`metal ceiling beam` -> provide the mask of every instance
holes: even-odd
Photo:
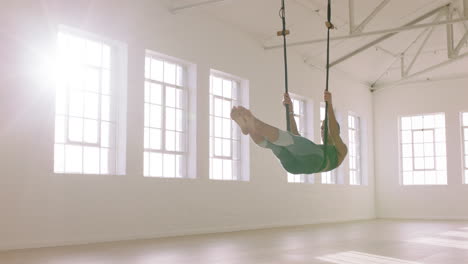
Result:
[[[428,41],[432,35],[433,31],[434,31],[435,27],[433,27],[428,31],[426,36],[416,53],[412,60],[407,68],[408,69],[402,69],[404,74],[403,75],[403,76],[407,76],[411,70],[415,63],[419,57],[422,51],[426,45]],[[434,22],[436,22],[441,19],[442,14],[443,13],[439,13],[434,20]]]
[[[431,27],[435,25],[435,23],[423,24],[415,25],[415,24],[424,20],[431,16],[436,14],[445,8],[445,6],[436,9],[408,23],[401,27],[375,31],[362,33],[351,35],[332,37],[329,39],[332,41],[357,38],[369,36],[378,35],[390,33],[382,37],[386,39],[400,32],[422,28]],[[305,45],[319,43],[327,41],[326,38],[312,40],[296,42],[291,42],[288,47],[300,46]],[[438,22],[437,26],[438,25],[443,25],[451,23],[456,23],[464,21],[468,21],[468,18],[458,19],[459,20]],[[278,49],[284,47],[281,44],[277,45],[268,46],[264,47],[265,50]]]
[[[354,0],[350,0],[348,1],[349,7],[349,34],[352,34],[354,32],[355,22],[354,12],[355,8],[355,4]]]
[[[460,18],[461,18],[465,15],[458,9],[456,10],[459,17]],[[468,25],[467,23],[463,23],[463,25],[466,31],[468,31]],[[468,17],[468,16],[465,16],[465,18]]]
[[[459,18],[461,19],[456,19],[448,21],[442,21],[438,22],[421,24],[404,26],[402,27],[382,30],[363,33],[352,35],[333,37],[330,38],[330,41],[349,39],[378,35],[389,33],[387,35],[383,36],[381,40],[371,46],[375,45],[383,40],[395,35],[400,32],[408,31],[412,30],[444,25],[450,24],[454,24],[468,21],[468,18]],[[314,40],[298,42],[294,42],[288,45],[288,47],[300,46],[318,43],[325,42],[327,39],[318,39]],[[283,47],[281,43],[281,45],[273,45],[264,47],[265,50],[269,50],[278,49]]]
[[[206,0],[204,1],[191,4],[183,5],[176,7],[171,8],[170,11],[170,12],[175,13],[181,12],[181,11],[198,7],[205,6],[222,2],[229,1],[227,0]]]
[[[423,42],[420,46],[412,60],[406,69],[402,69],[403,71],[403,76],[408,76],[408,75],[415,63],[419,57],[422,51],[426,45],[434,30],[434,27],[430,29],[431,30],[427,33],[426,37]]]
[[[392,0],[383,0],[371,13],[371,14],[364,19],[363,22],[351,31],[352,35],[354,33],[361,33],[363,30],[382,9]]]
[[[393,57],[398,57],[401,55],[397,54],[396,54],[380,46],[376,46],[376,50],[379,50]]]
[[[397,81],[393,82],[385,83],[378,85],[373,85],[370,90],[374,91],[379,90],[384,88],[398,85],[415,78],[422,75],[433,71],[439,68],[450,65],[451,64],[460,60],[468,57],[468,52],[461,55],[451,59],[449,59],[443,62],[427,68],[418,72],[405,77]]]
[[[468,0],[464,0],[463,2],[464,10],[464,16],[467,17],[468,17]]]
[[[397,55],[394,57],[396,58],[389,66],[371,85],[371,87],[373,86],[380,81],[382,77],[392,69],[393,69],[393,65],[400,60],[400,64],[399,68],[401,72],[401,78],[405,77],[405,70],[404,72],[405,66],[405,59],[408,55],[408,50],[424,36],[429,31],[429,27],[419,34],[418,35],[408,46],[405,50],[401,52]],[[441,13],[440,11],[436,19],[442,15],[442,11]]]
[[[401,59],[400,66],[401,64],[401,77],[403,78],[405,75],[405,58],[404,54],[403,54],[400,59]],[[377,82],[374,82],[374,86],[375,84]]]
[[[399,31],[395,31],[391,33],[385,35],[363,46],[344,56],[332,62],[330,65],[332,67],[358,54],[368,49],[385,40],[394,36],[399,32],[407,30],[411,30],[421,28],[425,28],[434,26],[438,23],[442,23],[440,21],[438,22],[428,24],[424,24],[414,25],[432,16],[441,12],[445,9],[447,5],[440,7],[433,10],[413,20],[401,27]],[[446,23],[448,21],[443,21]]]
[[[384,87],[397,85],[403,83],[403,82],[407,84],[408,80],[429,72],[443,66],[445,66],[455,61],[460,59],[458,53],[453,53],[452,56],[448,56],[448,60],[436,65],[434,65],[414,74],[410,75],[409,74],[416,60],[417,60],[431,35],[434,29],[434,27],[427,29],[419,35],[416,39],[402,54],[400,69],[402,75],[401,79],[394,82],[384,83],[380,85],[376,83],[380,80],[379,79],[372,84],[373,89],[379,89]],[[419,38],[424,35],[426,35],[424,40],[421,45],[420,45],[416,54],[412,61],[406,69],[404,64],[405,54],[408,49],[415,43],[419,40]],[[447,16],[447,19],[453,19],[453,15],[455,10],[452,6],[449,6],[444,10],[438,13],[434,20],[435,21],[439,20],[443,16]],[[454,34],[450,35],[450,30],[451,30],[448,26],[446,30],[448,38],[447,47],[446,51],[449,51],[450,41]],[[468,53],[461,56],[468,55]],[[462,43],[463,39],[462,41],[458,44]],[[452,43],[453,45],[453,38]]]
[[[464,45],[465,45],[468,39],[468,31],[466,31],[464,35],[456,47],[453,54],[458,55],[460,51],[463,46]]]
[[[448,58],[452,58],[454,55],[454,35],[453,24],[448,24],[446,25],[447,41],[447,54]],[[446,16],[447,20],[452,20],[453,18],[454,11],[452,5],[449,5],[446,10]]]
[[[468,79],[468,74],[456,74],[458,75],[447,76],[443,77],[429,78],[422,80],[418,80],[406,81],[400,84],[401,85],[416,84],[432,82],[444,81],[451,80]]]
[[[339,69],[340,68],[335,68],[333,69],[329,69],[333,72],[340,75],[345,77],[350,80],[352,80],[366,87],[370,87],[370,83],[367,82],[358,78],[356,78],[356,76],[344,71]],[[315,69],[324,72],[326,71],[326,69],[322,62],[317,61],[312,58],[303,58],[303,62],[308,66]]]
[[[468,40],[468,27],[467,23],[463,23],[463,24],[465,31],[464,35],[460,41],[457,45],[454,50],[454,54],[457,55],[459,54],[461,49],[462,49],[463,45],[465,45]],[[462,17],[463,15],[463,13],[459,10],[457,10],[457,13],[459,17]]]

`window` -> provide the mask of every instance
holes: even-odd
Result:
[[[361,169],[361,127],[360,129],[361,124],[360,117],[354,114],[348,114],[348,125],[349,147],[349,155],[350,185],[359,185],[363,184],[362,180]]]
[[[322,183],[323,184],[335,184],[337,183],[336,174],[336,169],[328,172],[321,173]],[[320,120],[323,121],[324,121],[325,117],[326,106],[324,102],[321,102],[320,109]],[[321,142],[323,145],[323,140],[321,137]]]
[[[153,52],[147,51],[145,59],[145,87],[144,106],[145,110],[144,127],[144,177],[151,177],[178,178],[188,178],[189,127],[187,117],[189,107],[188,100],[188,66],[160,55]]]
[[[463,161],[464,167],[464,175],[465,181],[464,179],[465,184],[468,184],[468,112],[464,112],[466,113],[462,113],[462,130],[464,146],[464,152],[463,150],[464,156],[464,163]]]
[[[210,78],[210,138],[210,179],[217,180],[247,180],[246,174],[241,171],[246,172],[245,167],[247,165],[244,158],[248,158],[248,142],[242,141],[248,137],[241,137],[240,129],[234,123],[230,117],[230,113],[233,106],[238,105],[246,105],[243,94],[241,90],[241,80],[222,73],[212,71]]]
[[[293,110],[294,114],[294,118],[296,122],[299,133],[304,137],[310,137],[311,135],[310,131],[314,130],[309,128],[308,116],[312,116],[308,112],[309,106],[307,101],[299,96],[290,93],[294,108]],[[288,183],[314,183],[314,175],[304,175],[306,174],[296,175],[288,173]]]
[[[303,136],[306,136],[307,131],[306,130],[306,104],[305,100],[300,99],[297,97],[293,95],[291,95],[291,99],[293,103],[294,108],[293,110],[294,114],[294,118],[296,122],[299,133]]]
[[[446,146],[445,123],[445,115],[443,114],[431,114],[405,117],[401,117],[401,121],[400,125],[401,131],[401,157],[402,167],[401,165],[403,185],[428,185],[447,184]]]
[[[119,81],[117,77],[121,78],[126,74],[119,69],[121,56],[125,52],[117,43],[74,30],[61,27],[58,34],[57,44],[58,50],[58,74],[56,91],[54,173],[97,174],[124,174],[125,135],[125,116],[118,113],[120,109],[125,114],[125,104],[118,101],[125,98],[125,91],[118,87],[125,81]],[[118,142],[120,137],[124,142]]]

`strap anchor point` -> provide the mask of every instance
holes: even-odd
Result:
[[[290,34],[290,31],[288,30],[282,30],[284,31],[279,31],[277,32],[277,36],[285,36]]]
[[[326,21],[325,24],[328,29],[335,29],[335,27],[330,21]]]

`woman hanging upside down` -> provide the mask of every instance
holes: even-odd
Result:
[[[295,121],[294,114],[291,110],[290,114],[291,132],[287,132],[267,124],[258,119],[247,109],[241,106],[232,108],[231,117],[240,127],[244,135],[250,135],[251,139],[260,147],[271,149],[275,155],[280,161],[285,170],[293,174],[309,174],[330,171],[340,166],[347,154],[347,147],[343,142],[340,136],[340,127],[336,120],[333,108],[331,93],[325,91],[324,98],[327,103],[328,101],[329,131],[326,146],[316,144],[309,140],[300,136]],[[284,94],[283,104],[288,105],[289,109],[294,109],[288,93]],[[321,130],[322,132],[322,140],[324,137],[324,123],[322,122]]]

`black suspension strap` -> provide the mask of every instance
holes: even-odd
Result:
[[[329,84],[330,54],[330,30],[334,29],[334,26],[331,21],[331,0],[328,0],[327,15],[326,28],[327,26],[327,42],[326,75],[326,84],[325,91],[329,91]],[[323,140],[324,150],[324,155],[325,157],[322,165],[322,169],[326,168],[327,154],[327,147],[326,147],[328,140],[328,129],[329,131],[328,122],[328,111],[329,105],[327,101],[325,107],[324,129],[324,136]]]
[[[283,0],[281,1],[282,5],[279,13],[281,20],[282,18],[282,24],[283,30],[278,32],[277,33],[278,36],[283,36],[283,43],[284,57],[285,77],[285,93],[289,93],[288,84],[288,74],[287,53],[287,41],[286,37],[289,33],[289,30],[286,30],[285,6],[285,1]],[[290,133],[291,129],[291,125],[290,118],[289,114],[290,110],[288,105],[285,105],[286,109],[286,113],[287,129]]]
[[[279,36],[283,36],[284,65],[285,69],[285,92],[288,93],[288,76],[287,53],[287,41],[286,36],[290,33],[289,30],[286,30],[285,5],[285,0],[281,0],[281,8],[279,14],[282,21],[283,30],[276,33]],[[326,86],[325,91],[329,91],[329,80],[330,58],[330,30],[334,29],[334,26],[331,21],[331,0],[328,0],[327,13],[327,19],[326,23],[327,31],[327,48],[326,71]],[[328,111],[329,105],[326,101],[325,111],[324,126],[324,137],[323,141],[324,147],[324,160],[322,166],[322,170],[325,168],[327,159],[327,150],[326,146],[328,142]],[[286,110],[287,130],[290,131],[291,129],[289,112],[290,110],[288,105],[286,105]]]

